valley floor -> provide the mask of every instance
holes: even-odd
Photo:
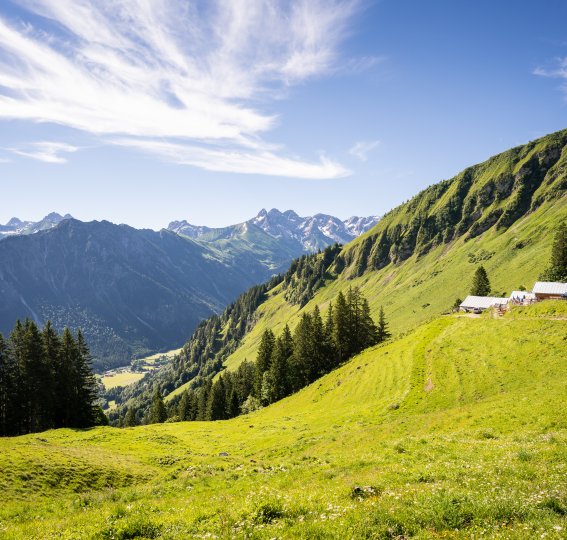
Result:
[[[0,441],[0,538],[128,539],[145,538],[567,538],[567,328],[567,303],[549,303],[546,308],[522,309],[496,320],[485,315],[475,319],[451,316],[438,319],[396,341],[371,349],[297,394],[256,413],[228,421],[166,424],[124,429],[61,430]]]

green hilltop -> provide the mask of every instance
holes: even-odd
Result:
[[[485,316],[476,319],[451,315],[438,318],[390,343],[370,349],[298,393],[260,411],[228,421],[160,424],[126,429],[98,428],[83,431],[61,430],[0,440],[0,537],[13,539],[46,538],[419,538],[536,538],[564,538],[567,509],[567,423],[564,412],[566,376],[567,303],[550,301],[497,318]]]

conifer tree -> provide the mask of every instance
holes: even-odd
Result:
[[[384,312],[382,305],[380,308],[376,334],[376,343],[380,343],[390,338],[391,334],[388,328],[388,324]]]
[[[248,396],[254,392],[254,387],[256,379],[256,370],[255,365],[251,362],[244,360],[237,370],[235,376],[235,382],[233,386],[238,396],[240,406],[245,401]]]
[[[186,421],[191,420],[190,401],[189,392],[187,389],[183,394],[178,405],[177,412],[178,418],[179,416],[180,421]]]
[[[16,368],[8,343],[0,333],[0,436],[15,434],[17,426],[14,423],[13,411],[15,404],[15,384],[17,375]]]
[[[208,378],[203,385],[199,388],[197,400],[197,411],[196,420],[209,420],[208,413],[209,415],[209,409],[208,407],[210,394],[212,389],[212,379]]]
[[[488,276],[486,270],[481,264],[476,270],[474,276],[470,294],[474,296],[487,296],[491,293],[491,288]]]
[[[211,420],[221,420],[226,418],[226,400],[225,385],[222,376],[213,384],[209,399],[207,418]]]
[[[227,410],[226,410],[228,418],[234,418],[240,414],[240,405],[239,401],[238,394],[235,388],[233,387],[229,395],[227,402]]]
[[[263,377],[264,373],[269,369],[275,343],[275,337],[273,333],[269,328],[263,333],[259,348],[256,361],[256,371],[257,371],[255,387],[255,395],[259,398],[261,393]]]
[[[107,423],[107,418],[97,404],[98,385],[90,368],[88,348],[80,331],[77,343],[68,329],[59,337],[49,321],[41,332],[34,321],[26,320],[23,324],[18,320],[7,343],[3,338],[0,343],[0,435],[13,435],[39,431],[55,427],[85,427]]]
[[[362,334],[361,317],[360,290],[356,287],[349,287],[347,292],[346,301],[348,309],[349,339],[347,351],[347,358],[361,351],[362,350],[361,345],[363,338]]]
[[[349,309],[345,298],[342,292],[339,292],[335,303],[333,325],[333,339],[337,355],[338,364],[347,359],[349,355],[350,335],[350,320]]]
[[[65,328],[61,340],[61,351],[59,365],[58,376],[56,380],[57,410],[55,417],[55,423],[56,427],[76,427],[74,406],[75,407],[77,394],[76,387],[77,376],[76,369],[78,352],[76,343],[69,328]]]
[[[161,392],[158,388],[154,394],[153,398],[148,415],[146,424],[164,423],[167,419],[167,411]]]
[[[76,422],[79,427],[86,427],[95,425],[97,413],[96,408],[96,402],[98,394],[98,387],[96,378],[92,371],[91,364],[91,355],[80,328],[77,332],[77,347],[76,366],[75,370],[76,374],[77,394],[76,413]]]
[[[360,321],[361,329],[361,334],[360,351],[379,343],[379,329],[372,319],[368,302],[366,298],[361,297],[361,307],[360,311],[361,323]],[[385,326],[383,329],[387,334],[387,327],[382,307],[381,309],[379,321],[381,320]],[[382,340],[386,339],[385,336]]]
[[[567,222],[564,222],[559,225],[554,237],[549,265],[542,277],[546,280],[556,282],[567,282]]]
[[[333,337],[334,319],[333,321],[334,312],[332,303],[330,303],[326,314],[324,330],[324,340],[322,344],[324,359],[325,357],[325,372],[329,372],[338,365],[338,356]]]
[[[138,425],[138,422],[135,409],[131,406],[128,410],[124,419],[124,427],[133,427]]]
[[[310,367],[309,365],[312,348],[312,317],[307,313],[303,313],[293,335],[294,350],[291,362],[291,383],[292,391],[296,391],[310,383]]]
[[[272,389],[269,402],[277,401],[288,395],[291,391],[290,368],[290,359],[293,353],[293,339],[290,331],[288,325],[285,325],[282,335],[277,338],[270,369],[270,382]]]
[[[319,307],[316,305],[311,315],[311,333],[309,337],[310,341],[309,363],[308,376],[309,383],[312,382],[327,372],[326,365],[327,361],[325,347],[325,328],[320,313]]]
[[[20,368],[23,386],[19,398],[25,414],[24,425],[25,432],[34,432],[44,430],[52,427],[52,387],[51,370],[47,363],[41,334],[35,322],[29,320],[25,320],[20,353]]]

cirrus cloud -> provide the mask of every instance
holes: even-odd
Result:
[[[344,177],[349,171],[325,157],[312,162],[285,155],[285,149],[265,142],[265,135],[278,124],[278,116],[261,109],[288,87],[331,72],[339,60],[338,47],[348,32],[348,24],[360,6],[358,0],[242,0],[199,2],[180,0],[20,0],[20,4],[31,15],[27,21],[10,21],[0,15],[0,118],[56,124],[89,133],[106,143],[126,145],[177,162],[209,170],[313,178]],[[64,161],[58,154],[66,149],[38,145],[35,158],[53,162]],[[33,158],[33,152],[18,152]]]
[[[370,152],[378,146],[379,146],[380,142],[378,139],[373,141],[359,141],[354,144],[349,150],[349,154],[353,155],[362,161],[367,161],[368,157],[368,153]]]
[[[15,154],[48,163],[59,164],[66,163],[67,159],[60,154],[63,153],[71,153],[76,152],[80,148],[65,143],[46,141],[33,143],[24,148],[14,148],[6,149]]]

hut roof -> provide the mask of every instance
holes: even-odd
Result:
[[[543,294],[562,295],[567,294],[567,283],[555,282],[536,282],[533,288],[533,294]]]
[[[493,306],[498,305],[507,304],[509,300],[508,298],[494,297],[472,296],[467,296],[463,302],[460,305],[461,308],[474,309],[487,309]]]

